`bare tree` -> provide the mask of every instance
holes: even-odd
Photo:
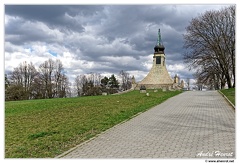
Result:
[[[212,60],[208,59],[210,60],[205,60],[205,64],[201,65],[200,68],[199,67],[194,75],[198,80],[199,85],[201,83],[207,85],[213,85],[214,89],[219,89],[221,87],[222,89],[225,85],[226,81],[225,76],[222,70],[219,66],[219,64],[215,61],[217,60]]]
[[[32,91],[32,95],[34,99],[41,99],[45,98],[45,91],[46,93],[45,89],[44,82],[40,77],[40,73],[38,76],[34,78],[33,86],[32,89],[33,87]]]
[[[39,74],[32,63],[28,64],[26,61],[22,63],[20,63],[18,67],[14,68],[13,72],[10,75],[10,83],[12,94],[12,95],[17,91],[14,91],[14,88],[16,88],[15,90],[18,90],[18,94],[21,92],[21,97],[16,97],[18,96],[17,94],[14,98],[15,99],[20,99],[18,100],[27,99],[31,99],[32,97],[32,93],[34,78]],[[7,97],[10,99],[11,99],[11,97]]]
[[[54,95],[52,91],[52,89],[53,83],[52,83],[54,67],[54,61],[51,59],[48,60],[44,62],[45,63],[40,64],[39,68],[40,72],[40,77],[43,82],[45,89],[44,99],[45,98],[51,98],[55,97],[52,95]]]
[[[62,62],[59,60],[53,61],[51,58],[40,65],[39,67],[40,79],[43,81],[41,82],[44,86],[44,98],[64,97],[66,97],[66,91],[64,91],[64,90],[69,87],[65,85],[68,83],[69,84],[67,76],[64,74],[63,70],[64,70]]]
[[[65,97],[70,96],[71,91],[70,90],[70,82],[68,81],[68,77],[64,74],[63,63],[59,60],[54,61],[50,59],[39,65],[39,71],[37,71],[32,63],[28,63],[26,62],[20,63],[18,67],[14,68],[14,70],[9,74],[10,78],[5,78],[5,84],[8,80],[8,84],[5,90],[6,96],[6,100],[12,100],[35,99],[48,98],[61,97]]]
[[[100,86],[101,82],[101,75],[98,73],[92,72],[86,76],[89,76],[87,77],[89,82],[91,81],[93,83],[94,87],[96,86]]]
[[[69,96],[71,92],[70,91],[70,86],[69,88],[70,84],[68,78],[65,74],[62,74],[60,77],[59,83],[58,84],[60,87],[58,91],[57,97],[60,97],[61,98]]]
[[[188,63],[190,68],[198,69],[195,75],[199,78],[204,78],[208,80],[201,80],[206,82],[210,80],[208,79],[214,80],[214,83],[218,83],[221,82],[221,86],[226,84],[223,82],[227,82],[229,88],[235,87],[235,6],[231,6],[217,11],[208,11],[201,15],[196,18],[192,19],[189,26],[186,28],[187,32],[184,36],[185,42],[184,47],[188,50],[184,55],[185,62]],[[232,84],[232,78],[234,82],[232,86]]]
[[[57,97],[62,97],[62,93],[60,93],[61,91],[62,84],[64,81],[63,66],[62,62],[58,59],[55,61],[54,76],[54,96]]]
[[[77,92],[77,95],[78,97],[82,95],[85,88],[84,87],[85,83],[87,83],[87,79],[85,75],[78,75],[75,79],[75,88]]]
[[[119,74],[121,79],[122,79],[122,86],[123,90],[127,90],[131,88],[132,87],[131,83],[132,84],[131,80],[131,76],[129,75],[130,74],[125,71],[121,70]]]

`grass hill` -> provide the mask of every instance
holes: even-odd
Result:
[[[85,141],[113,126],[123,121],[160,103],[171,97],[180,93],[180,91],[170,92],[163,92],[160,90],[157,92],[153,92],[152,90],[148,90],[151,96],[146,96],[146,94],[140,94],[139,91],[132,91],[122,95],[97,96],[73,98],[50,99],[38,100],[17,101],[5,102],[5,158],[39,158],[54,157],[66,151],[80,143]]]

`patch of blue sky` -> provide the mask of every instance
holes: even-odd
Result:
[[[62,71],[62,73],[67,74],[67,72],[64,68]]]
[[[28,47],[24,48],[25,50],[25,51],[29,52],[33,52],[34,51],[32,47]]]
[[[57,53],[50,50],[47,51],[53,56],[57,57]]]

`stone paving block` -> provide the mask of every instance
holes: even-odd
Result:
[[[97,137],[88,142],[83,144],[64,156],[64,158],[220,158],[216,156],[196,156],[201,152],[205,153],[210,152],[220,151],[224,153],[228,153],[233,152],[233,156],[219,157],[222,158],[235,158],[235,112],[220,94],[216,91],[187,91],[170,99],[159,105],[122,124],[112,128],[101,134]]]

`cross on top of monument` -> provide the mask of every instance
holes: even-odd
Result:
[[[157,45],[161,45],[161,37],[160,28],[158,31],[158,36]]]
[[[158,31],[158,35],[157,44],[154,48],[155,53],[163,53],[164,55],[164,51],[165,47],[163,46],[161,37],[160,28]]]

